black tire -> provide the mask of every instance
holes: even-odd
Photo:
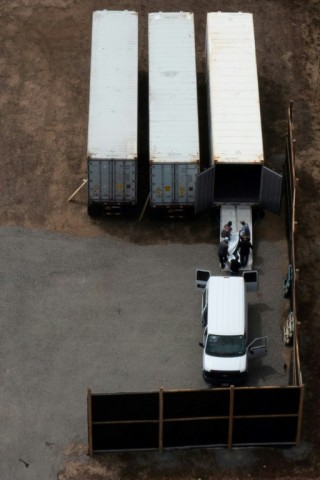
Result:
[[[90,204],[88,202],[87,208],[87,212],[89,216],[93,218],[99,216],[100,212],[100,210],[96,205]]]

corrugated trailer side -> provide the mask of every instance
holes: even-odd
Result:
[[[137,156],[138,114],[138,16],[136,12],[128,11],[116,11],[102,10],[93,12],[91,58],[89,112],[88,135],[88,214],[93,215],[103,211],[119,213],[123,206],[135,204],[137,200]]]
[[[199,138],[196,70],[194,25],[194,18],[192,13],[182,12],[174,12],[166,13],[160,12],[149,14],[149,133],[151,206],[155,208],[161,208],[173,213],[178,213],[186,209],[193,209],[195,201],[195,188],[196,176],[199,171]]]

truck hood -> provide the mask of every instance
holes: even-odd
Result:
[[[235,357],[219,357],[211,356],[204,354],[203,361],[203,369],[208,372],[213,370],[216,371],[234,371],[245,372],[247,368],[247,357],[246,355]]]

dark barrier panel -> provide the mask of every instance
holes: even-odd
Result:
[[[189,391],[181,391],[163,392],[164,408],[164,419],[177,418],[210,417],[229,416],[229,410],[230,394],[229,389],[207,389],[209,390]]]
[[[89,453],[107,451],[195,447],[206,446],[227,447],[246,445],[295,445],[300,434],[303,393],[303,387],[263,387],[257,388],[231,387],[218,389],[169,391],[164,392],[161,388],[159,393],[92,395],[90,390],[88,397],[88,419]]]
[[[131,450],[148,449],[158,449],[159,445],[159,428],[158,423],[115,423],[113,424],[94,424],[92,429],[93,445],[93,451]]]
[[[257,415],[288,414],[294,414],[298,415],[299,411],[300,391],[300,387],[289,387],[275,388],[245,389],[235,389],[234,414],[235,416],[244,415],[248,415],[252,416]]]
[[[174,422],[176,421],[165,422],[163,429],[164,438],[163,443],[164,448],[186,447],[207,446],[227,446],[228,442],[228,420],[214,419],[215,420],[181,421]]]
[[[272,445],[281,444],[292,445],[296,443],[297,430],[298,426],[298,417],[267,417],[263,418],[254,418],[234,419],[233,430],[233,445]]]
[[[140,420],[159,420],[159,395],[158,391],[153,393],[130,393],[108,394],[92,394],[92,422],[113,421]]]

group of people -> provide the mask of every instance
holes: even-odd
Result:
[[[233,257],[230,262],[230,270],[234,273],[238,272],[240,268],[245,268],[248,262],[250,251],[250,249],[253,250],[253,246],[251,243],[250,239],[251,235],[249,226],[244,220],[240,222],[241,226],[239,232],[239,236],[238,243],[235,249]],[[220,243],[218,250],[218,255],[220,263],[222,269],[224,269],[226,264],[228,260],[229,244],[232,232],[232,222],[230,221],[226,224],[225,224],[221,232],[222,241]]]

